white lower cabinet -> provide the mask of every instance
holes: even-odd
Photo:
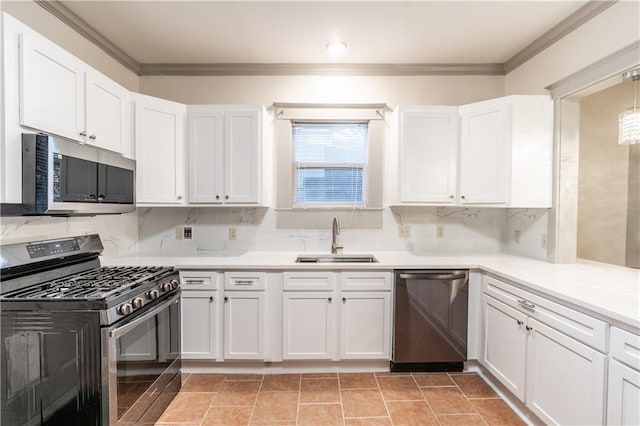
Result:
[[[332,292],[284,292],[283,297],[283,359],[302,359],[329,360],[335,357],[335,336],[336,304]]]
[[[224,358],[231,360],[264,360],[265,356],[265,295],[263,291],[226,291],[224,297]]]
[[[484,348],[482,356],[483,365],[508,389],[521,400],[525,400],[525,365],[527,336],[525,328],[526,315],[490,297],[485,295],[484,312]]]
[[[526,406],[547,424],[559,424],[563,425],[574,424],[586,425],[593,424],[602,424],[604,420],[605,368],[606,357],[598,352],[555,330],[533,319],[528,319],[529,333],[526,363],[527,379]]]
[[[219,300],[215,291],[183,291],[181,295],[182,331],[182,357],[185,359],[206,359],[210,360],[217,359],[219,355],[219,351],[217,342],[218,334],[217,329],[219,328],[217,316]]]
[[[391,317],[390,292],[343,292],[341,300],[340,330],[341,336],[340,343],[340,359],[389,359],[390,353],[390,335]]]
[[[607,425],[640,425],[640,371],[628,367],[615,360],[609,359],[609,372],[607,406]]]
[[[536,305],[529,302],[527,292],[518,293],[518,289],[508,289],[507,284],[498,282],[499,285],[516,295],[523,309],[516,309],[484,293],[483,349],[481,363],[487,370],[543,421],[548,424],[603,424],[604,418],[606,356],[572,337],[533,318],[541,311],[551,312],[552,303],[546,306],[539,306],[543,301],[538,297]],[[485,290],[495,291],[496,280],[490,279]],[[572,316],[564,307],[563,315]],[[575,312],[575,316],[579,319],[583,314]]]

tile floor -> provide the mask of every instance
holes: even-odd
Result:
[[[275,375],[239,374],[232,375],[216,374],[183,374],[183,385],[180,392],[160,417],[156,425],[316,425],[320,426],[343,425],[517,425],[524,424],[508,406],[476,373],[415,373],[411,374],[387,373],[329,373],[325,374],[297,374]]]

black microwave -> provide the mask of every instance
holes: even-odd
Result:
[[[65,139],[43,134],[22,134],[22,176],[24,214],[43,215],[85,215],[125,213],[135,211],[135,161],[124,157],[120,154],[88,145],[82,145]]]

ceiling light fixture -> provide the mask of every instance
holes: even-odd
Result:
[[[326,49],[329,54],[333,55],[337,55],[341,54],[345,51],[347,46],[345,42],[339,41],[332,41],[326,44]]]
[[[640,144],[640,109],[637,105],[637,92],[638,80],[640,80],[640,68],[623,73],[623,80],[631,79],[634,83],[634,101],[633,108],[627,110],[619,115],[619,136],[618,143],[623,145],[636,144]]]

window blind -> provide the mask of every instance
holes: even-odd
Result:
[[[306,206],[337,206],[354,205],[361,206],[365,204],[364,198],[366,183],[367,138],[368,124],[364,123],[292,123],[293,183],[293,205]]]

